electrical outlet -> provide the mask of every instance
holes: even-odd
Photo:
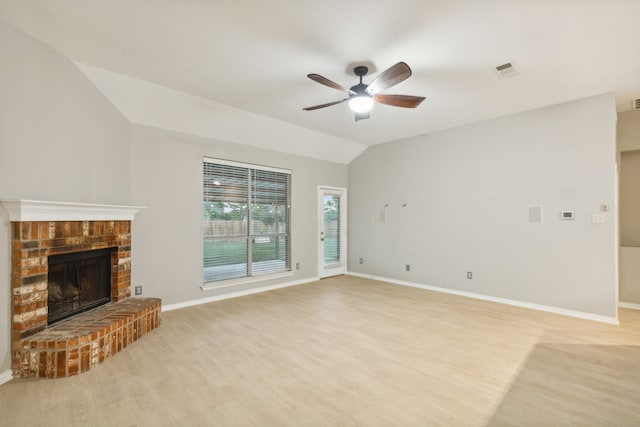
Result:
[[[300,264],[298,261],[296,264],[296,270],[300,270]]]
[[[467,272],[467,279],[472,279],[472,272]]]
[[[407,263],[406,267],[405,267],[407,272],[410,271],[410,265],[408,264]]]
[[[142,286],[135,286],[135,294],[136,296],[141,295],[142,295]]]
[[[363,264],[363,258],[359,258],[359,264]]]

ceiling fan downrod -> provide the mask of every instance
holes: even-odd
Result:
[[[363,78],[368,72],[368,67],[364,66],[358,66],[353,69],[355,75],[359,76],[359,80],[360,80],[359,84],[353,86],[349,89],[353,92],[350,97],[356,96],[369,95],[364,92],[368,86],[362,82]]]

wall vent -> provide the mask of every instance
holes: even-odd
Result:
[[[518,74],[518,70],[515,65],[511,62],[507,62],[507,63],[502,64],[495,67],[496,72],[500,78],[510,77],[515,75]]]
[[[640,98],[634,98],[636,99],[632,99],[632,108],[635,110],[640,110]]]

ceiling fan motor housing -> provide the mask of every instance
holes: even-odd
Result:
[[[350,92],[350,97],[357,96],[368,96],[370,95],[365,92],[365,89],[369,86],[363,83],[359,83],[359,84],[353,86],[349,89],[353,92],[351,94]]]

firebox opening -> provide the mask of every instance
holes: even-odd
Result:
[[[102,249],[49,256],[48,261],[49,266],[48,281],[48,324],[50,325],[80,313],[110,302],[111,298],[111,259],[112,249]]]

